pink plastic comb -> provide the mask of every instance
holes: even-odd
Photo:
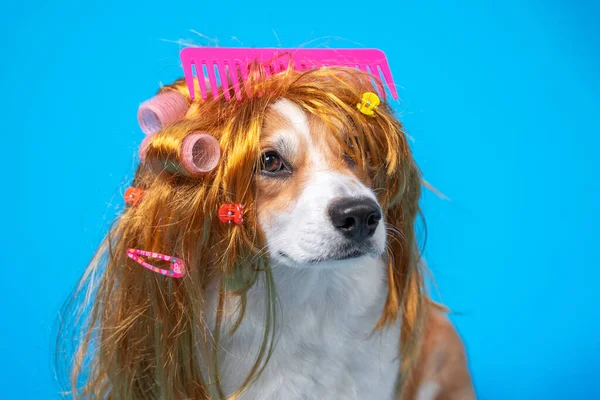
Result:
[[[342,66],[355,68],[381,78],[381,82],[386,83],[393,98],[397,99],[398,97],[386,56],[381,50],[373,49],[289,49],[267,48],[225,48],[203,47],[190,47],[182,50],[180,55],[191,99],[195,98],[194,77],[193,69],[194,67],[202,98],[207,99],[206,79],[210,84],[210,89],[214,97],[218,96],[217,77],[216,67],[222,86],[225,99],[230,100],[228,76],[230,77],[237,100],[241,100],[242,94],[239,86],[238,67],[244,83],[247,79],[248,65],[256,60],[261,64],[265,63],[264,72],[267,76],[278,73],[287,68],[289,61],[295,70],[304,71],[325,66]],[[378,81],[378,89],[381,95],[386,96],[383,86]],[[208,76],[205,76],[204,66]]]

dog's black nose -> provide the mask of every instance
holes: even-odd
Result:
[[[374,233],[382,217],[380,208],[374,200],[367,198],[352,198],[348,197],[339,199],[332,202],[329,207],[328,212],[333,225],[348,238],[357,241],[361,241],[371,237]]]

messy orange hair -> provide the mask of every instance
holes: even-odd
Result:
[[[260,138],[265,110],[277,100],[285,97],[332,127],[344,126],[351,138],[339,136],[341,147],[368,173],[385,215],[389,234],[387,259],[389,278],[387,301],[376,329],[382,329],[402,317],[401,346],[403,383],[409,379],[411,366],[417,355],[422,328],[425,297],[415,233],[415,220],[419,212],[421,177],[410,151],[402,126],[385,102],[378,108],[376,118],[368,117],[358,111],[356,105],[364,91],[374,91],[371,76],[349,68],[323,68],[301,73],[290,69],[266,78],[259,67],[253,64],[240,101],[226,101],[222,95],[204,100],[198,95],[192,102],[182,79],[160,90],[176,90],[188,99],[190,106],[184,119],[163,129],[152,138],[145,151],[145,162],[138,167],[133,185],[145,190],[144,200],[137,206],[126,208],[114,224],[83,276],[63,315],[57,355],[70,373],[70,387],[74,398],[131,399],[202,399],[227,397],[220,388],[219,365],[202,365],[200,353],[214,350],[218,344],[221,313],[217,311],[217,330],[210,338],[196,327],[209,324],[203,312],[206,286],[212,281],[222,279],[219,297],[243,296],[261,274],[268,286],[266,329],[261,351],[242,388],[228,398],[234,398],[256,379],[267,362],[273,345],[275,289],[267,255],[262,251],[265,241],[257,222],[255,206],[256,191],[255,174],[260,162]],[[209,131],[220,143],[222,158],[216,169],[206,176],[189,176],[181,166],[181,141],[191,131]],[[182,279],[172,279],[148,272],[125,256],[128,247],[177,256],[185,261],[188,274]],[[245,220],[242,226],[222,224],[216,216],[219,205],[231,202],[245,204]]]

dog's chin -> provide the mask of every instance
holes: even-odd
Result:
[[[340,252],[308,258],[300,258],[294,257],[283,251],[279,251],[271,255],[271,261],[276,265],[297,268],[331,268],[346,267],[350,265],[358,265],[365,261],[380,258],[383,254],[383,250],[370,248],[368,249],[354,249],[344,252]]]

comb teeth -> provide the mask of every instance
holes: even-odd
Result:
[[[385,55],[381,50],[373,49],[292,49],[258,48],[253,49],[233,48],[194,47],[183,49],[180,54],[186,81],[191,99],[195,98],[195,77],[197,79],[202,99],[207,99],[207,90],[205,81],[209,81],[211,91],[214,98],[219,95],[217,80],[221,82],[223,94],[227,101],[231,99],[229,83],[233,86],[236,99],[241,100],[242,94],[239,84],[238,67],[243,83],[248,80],[248,65],[256,60],[263,65],[263,71],[266,77],[276,74],[287,68],[288,62],[292,63],[293,68],[299,71],[307,71],[325,66],[344,66],[358,69],[364,72],[370,73],[377,78],[377,86],[381,95],[385,97],[384,82],[394,99],[398,97],[390,69]],[[284,56],[290,55],[291,60]]]

